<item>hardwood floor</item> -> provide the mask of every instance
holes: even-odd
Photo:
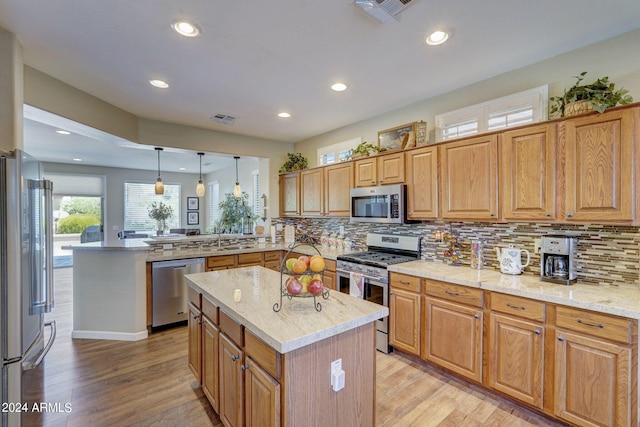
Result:
[[[72,321],[72,268],[55,269],[56,291],[56,305],[53,313],[47,318],[55,319],[58,326],[58,333],[54,346],[40,367],[25,374],[23,389],[29,389],[24,394],[30,408],[34,402],[49,403],[54,412],[28,413],[23,416],[23,426],[92,426],[222,426],[187,367],[187,328],[177,328],[152,334],[147,340],[129,342],[71,339]],[[390,355],[377,353],[377,380],[376,423],[377,427],[420,426],[546,426],[560,425],[525,408],[468,383],[437,368],[424,365],[409,356],[397,352]],[[65,413],[65,405],[69,405],[69,410]]]

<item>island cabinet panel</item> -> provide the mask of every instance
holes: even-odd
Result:
[[[405,163],[406,161],[407,209],[407,219],[437,219],[438,215],[438,180],[437,147],[435,146],[410,151],[406,153]]]
[[[493,134],[440,145],[439,152],[441,168],[440,185],[441,195],[440,199],[442,219],[458,219],[495,220],[498,216],[498,187],[497,152],[498,136]]]
[[[220,372],[219,413],[220,418],[224,425],[228,427],[239,427],[243,426],[244,420],[244,381],[243,371],[244,353],[232,340],[223,333],[219,334],[219,368]]]
[[[248,357],[249,356],[271,376],[276,379],[281,379],[282,373],[282,367],[281,354],[267,345],[253,334],[249,332],[245,332],[245,351]]]
[[[323,168],[314,168],[316,169],[307,170],[300,172],[300,195],[301,215],[306,216],[320,216],[324,214],[324,193]]]
[[[324,174],[325,205],[324,213],[328,216],[350,217],[350,190],[354,185],[354,181],[353,162],[343,162],[337,164],[328,166],[324,168]]]
[[[279,176],[279,191],[280,195],[279,204],[279,211],[280,216],[296,216],[300,215],[300,172],[292,172],[294,173],[283,174]]]
[[[247,355],[245,369],[245,399],[246,427],[281,427],[281,385],[262,369]]]
[[[216,412],[219,412],[219,368],[218,364],[219,356],[219,329],[210,319],[204,316],[202,326],[202,390]]]
[[[503,218],[509,220],[554,220],[556,215],[555,202],[555,190],[556,128],[555,124],[547,124],[510,131],[502,133],[501,142],[502,197]]]
[[[634,220],[634,152],[634,139],[638,138],[638,122],[634,117],[637,113],[637,109],[623,109],[606,113],[567,120],[559,124],[561,131],[561,146],[564,150],[566,174],[565,219],[569,221],[620,221],[625,222]]]
[[[201,327],[202,317],[200,308],[190,302],[188,305],[189,314],[188,321],[188,341],[189,345],[188,352],[188,366],[198,383],[202,384],[202,358],[202,336]]]

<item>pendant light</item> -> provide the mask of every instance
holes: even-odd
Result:
[[[235,197],[241,197],[242,193],[242,191],[238,178],[238,162],[239,156],[234,156],[234,158],[236,162],[236,181],[234,186],[233,193]]]
[[[204,153],[200,152],[196,154],[199,156],[200,162],[200,176],[196,189],[196,195],[199,197],[203,197],[205,194],[205,187],[203,183],[202,176],[202,156],[204,156]]]
[[[157,150],[158,156],[158,176],[155,185],[155,194],[158,195],[163,195],[164,193],[164,185],[161,178],[160,173],[160,152],[164,149],[160,147],[155,147],[156,152]]]

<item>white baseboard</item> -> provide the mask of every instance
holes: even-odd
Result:
[[[83,331],[73,330],[71,335],[73,339],[90,339],[111,340],[132,341],[136,341],[145,339],[149,336],[147,330],[138,332],[130,333],[119,332],[101,331]]]

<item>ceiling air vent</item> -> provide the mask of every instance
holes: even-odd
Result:
[[[413,0],[354,0],[354,5],[378,21],[384,23],[393,18],[399,21],[400,19],[400,12],[406,8]]]
[[[221,114],[217,114],[213,116],[211,116],[211,120],[218,123],[226,125],[233,125],[235,121],[235,117],[234,117],[227,115]]]

